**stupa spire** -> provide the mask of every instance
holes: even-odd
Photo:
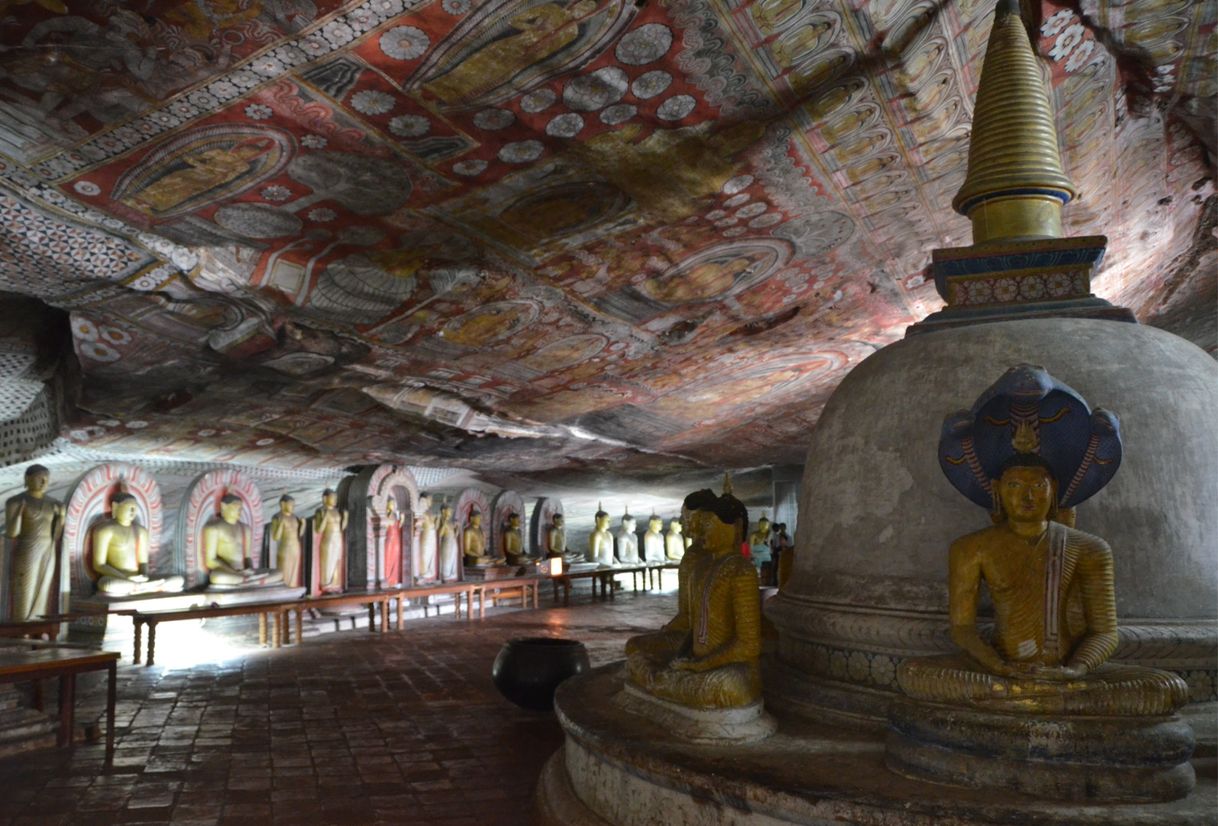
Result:
[[[1061,206],[1078,194],[1062,167],[1053,112],[1038,61],[1022,18],[1019,0],[999,0],[984,60],[974,112],[966,180],[953,201],[953,208],[972,221],[974,243],[1042,238],[1062,238]]]

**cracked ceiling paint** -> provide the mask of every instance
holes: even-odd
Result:
[[[95,451],[305,468],[387,461],[448,464],[493,474],[593,472],[610,464],[624,473],[788,462],[799,456],[824,401],[848,370],[941,304],[924,275],[932,248],[968,244],[968,223],[949,209],[964,175],[971,110],[994,3],[875,0],[859,3],[800,0],[466,0],[95,2],[0,1],[0,287],[67,309],[82,388],[66,437]],[[1083,194],[1066,212],[1067,232],[1111,237],[1096,292],[1215,351],[1211,321],[1194,310],[1214,290],[1215,5],[1181,0],[1029,6],[1053,96],[1066,169]]]

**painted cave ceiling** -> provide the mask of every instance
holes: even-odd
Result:
[[[0,290],[34,297],[67,313],[78,389],[64,437],[93,450],[303,468],[385,461],[448,464],[488,472],[556,472],[610,466],[626,472],[799,461],[820,408],[846,371],[941,304],[924,274],[933,248],[969,244],[968,223],[949,209],[965,171],[971,110],[994,3],[915,0],[301,0],[0,1]],[[1066,168],[1083,195],[1065,211],[1069,233],[1110,236],[1096,292],[1215,351],[1208,314],[1194,309],[1214,292],[1215,4],[1180,0],[1092,1],[1027,7],[1053,93]]]

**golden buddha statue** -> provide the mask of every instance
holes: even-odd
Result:
[[[1121,444],[1116,417],[1102,410],[1090,411],[1076,392],[1054,380],[1042,368],[1021,365],[1009,371],[981,397],[976,408],[948,418],[940,448],[943,467],[953,485],[980,504],[991,503],[995,525],[955,540],[949,551],[949,607],[952,638],[963,654],[904,661],[898,671],[899,686],[911,698],[994,710],[1062,715],[1167,715],[1188,700],[1187,685],[1177,675],[1148,668],[1105,664],[1118,645],[1112,550],[1104,540],[1067,526],[1062,513],[1098,491],[1110,480],[1120,462]],[[994,641],[985,640],[977,626],[977,601],[984,582],[994,608]],[[1066,450],[1063,445],[1078,442],[1081,431],[1081,450]]]
[[[567,553],[567,544],[564,515],[556,512],[551,518],[551,524],[547,530],[547,558],[565,557]]]
[[[343,573],[343,566],[345,562],[345,536],[349,518],[348,511],[338,509],[338,496],[335,490],[328,488],[323,492],[322,505],[313,515],[313,529],[314,541],[317,545],[318,581],[318,588],[321,593],[341,592],[344,586]]]
[[[240,520],[243,504],[240,498],[232,494],[226,494],[220,500],[218,514],[207,521],[202,530],[202,545],[209,586],[225,588],[242,587],[258,587],[283,584],[283,577],[280,571],[272,569],[254,569],[250,560],[251,534],[249,526]]]
[[[730,492],[730,483],[721,497],[706,488],[689,495],[683,503],[694,544],[687,556],[686,598],[680,601],[685,620],[676,619],[666,627],[674,632],[684,628],[680,644],[665,663],[660,640],[633,640],[628,643],[628,678],[631,685],[655,698],[694,709],[731,709],[757,705],[761,699],[760,651],[761,647],[759,588],[754,568],[739,552],[747,530],[747,510]]]
[[[521,519],[519,514],[513,512],[509,514],[507,524],[504,530],[502,552],[508,563],[514,565],[522,565],[529,561],[523,546],[523,539],[521,531]]]
[[[25,491],[8,499],[6,503],[6,534],[10,542],[12,584],[11,588],[12,600],[10,616],[13,621],[27,621],[48,613],[55,579],[56,549],[64,525],[64,509],[59,501],[46,496],[51,472],[44,466],[36,464],[26,468],[24,477]]]
[[[668,560],[673,561],[681,560],[690,544],[687,537],[683,535],[681,522],[677,519],[672,519],[669,524],[668,530],[665,535],[665,554]]]
[[[463,531],[462,541],[464,564],[468,566],[487,566],[504,564],[506,560],[504,556],[495,556],[486,554],[486,542],[481,525],[482,519],[481,511],[475,508],[470,512],[467,524]]]
[[[628,674],[637,676],[634,682],[645,682],[650,674],[659,669],[667,667],[687,643],[690,631],[690,575],[702,546],[701,542],[694,542],[687,553],[682,540],[682,556],[678,569],[678,602],[676,615],[659,630],[631,637],[627,640],[625,648]],[[680,525],[679,521],[674,519],[671,524]],[[683,518],[688,515],[683,507]],[[695,525],[695,530],[701,526],[700,522]]]
[[[609,528],[610,515],[598,504],[598,510],[595,515],[595,528],[589,536],[588,561],[597,563],[602,567],[611,567],[615,564],[614,551],[614,540]]]
[[[301,566],[302,544],[305,532],[305,521],[294,515],[294,498],[286,494],[279,499],[279,512],[273,516],[270,524],[271,538],[276,544],[276,567],[282,572],[285,585],[298,588],[301,584]]]
[[[184,588],[184,579],[180,576],[157,578],[148,576],[149,552],[149,534],[145,527],[136,523],[139,503],[131,493],[120,492],[111,499],[111,517],[100,521],[90,530],[92,570],[99,576],[96,583],[98,592],[113,597],[124,597],[155,593],[178,592]]]

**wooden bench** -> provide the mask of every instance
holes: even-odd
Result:
[[[408,599],[438,595],[453,595],[455,604],[455,615],[459,619],[461,615],[461,606],[462,596],[465,600],[467,621],[472,620],[473,599],[478,583],[466,581],[454,582],[405,587],[400,590],[400,597]],[[403,626],[402,605],[400,598],[397,605],[397,630],[402,630]],[[424,616],[427,616],[428,603],[423,602]]]
[[[472,583],[479,600],[479,619],[485,619],[485,597],[487,592],[491,593],[493,599],[505,591],[520,591],[521,602],[523,608],[529,607],[530,599],[533,608],[539,608],[539,592],[541,576],[523,576]]]
[[[553,589],[553,600],[558,601],[558,588],[563,587],[563,606],[570,606],[570,594],[575,580],[582,579],[591,579],[593,597],[596,597],[599,583],[602,599],[606,594],[606,589],[612,590],[611,569],[596,569],[556,575],[551,578]]]
[[[116,670],[119,653],[48,647],[30,651],[0,649],[0,683],[36,682],[46,678],[59,677],[58,715],[59,723],[57,742],[60,747],[72,746],[74,729],[75,678],[78,673],[106,670],[108,675],[106,713],[107,723],[105,757],[108,764],[112,761],[114,752],[116,690]]]
[[[88,613],[74,612],[70,613],[43,615],[34,620],[0,623],[0,638],[23,638],[30,637],[38,639],[45,637],[53,642],[58,636],[62,624],[75,621],[80,618],[93,615]]]
[[[157,625],[162,622],[257,614],[259,618],[259,643],[265,646],[268,642],[268,615],[275,618],[274,646],[279,648],[282,638],[282,614],[286,606],[292,605],[300,600],[284,601],[274,601],[207,606],[161,611],[141,611],[137,609],[119,610],[118,614],[131,617],[134,624],[134,648],[133,663],[139,664],[141,660],[142,629],[145,624],[148,628],[146,666],[154,665],[156,632]]]
[[[357,591],[334,594],[327,594],[279,603],[280,613],[285,620],[277,627],[276,648],[283,642],[290,642],[290,630],[288,621],[295,610],[296,641],[299,645],[302,640],[304,611],[310,609],[335,608],[347,605],[364,605],[368,606],[369,624],[369,632],[375,632],[377,628],[376,614],[378,605],[381,610],[379,627],[382,634],[388,631],[388,601],[396,600],[399,619],[398,629],[401,630],[402,589],[381,591]]]

